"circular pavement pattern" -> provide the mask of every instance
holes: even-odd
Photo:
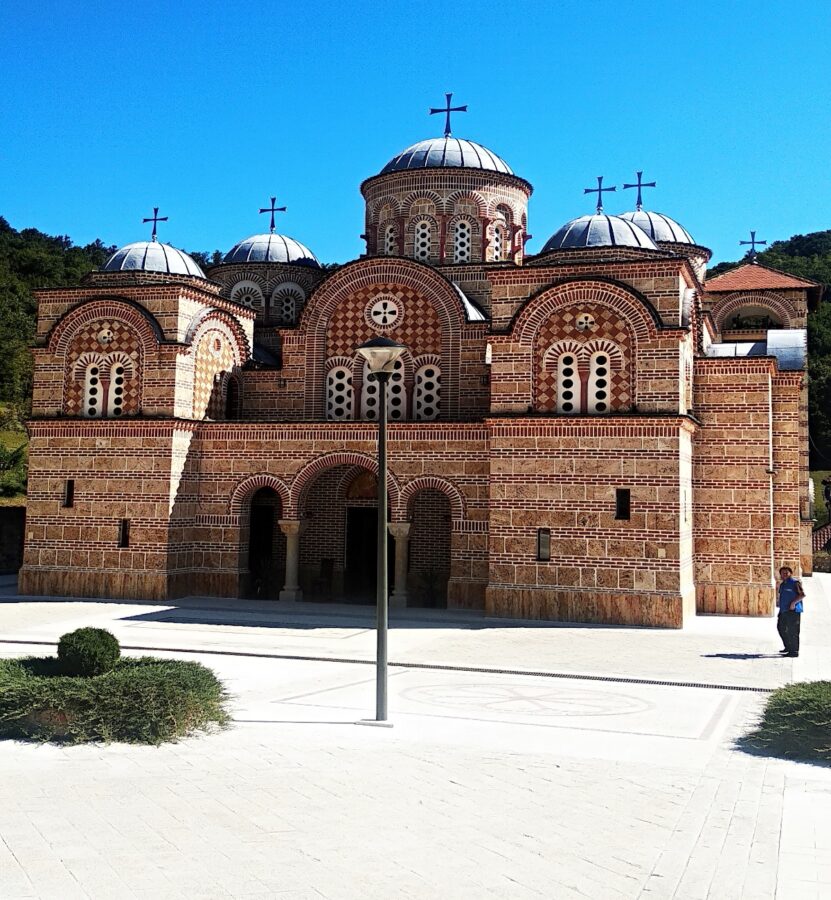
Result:
[[[420,704],[510,715],[527,715],[559,717],[629,715],[644,712],[653,708],[651,703],[636,697],[611,692],[553,687],[546,684],[535,685],[521,684],[478,684],[464,685],[441,684],[409,688],[401,692],[401,697]]]

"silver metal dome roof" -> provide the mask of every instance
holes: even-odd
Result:
[[[126,245],[115,252],[102,267],[102,271],[146,271],[185,275],[202,278],[206,277],[199,265],[187,254],[169,245],[156,241],[142,241]]]
[[[224,263],[272,262],[286,263],[319,268],[320,263],[311,251],[304,245],[290,237],[278,234],[266,233],[250,236],[236,244],[224,257]]]
[[[679,224],[672,219],[660,213],[639,209],[638,210],[622,213],[619,217],[635,224],[643,230],[656,242],[669,242],[694,244],[695,242],[691,235]]]
[[[481,145],[474,142],[448,136],[423,140],[405,149],[386,164],[379,174],[384,174],[411,169],[432,168],[468,168],[493,171],[510,175],[514,174],[506,162]]]
[[[624,246],[655,250],[659,249],[649,235],[636,225],[620,217],[601,213],[596,213],[574,219],[562,226],[546,243],[540,253],[563,249],[610,246]]]

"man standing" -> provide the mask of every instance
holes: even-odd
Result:
[[[777,592],[777,601],[778,613],[777,628],[785,648],[779,652],[789,657],[799,657],[801,615],[803,608],[804,591],[800,581],[793,578],[793,570],[788,567],[782,567],[779,572],[780,576],[780,582]]]

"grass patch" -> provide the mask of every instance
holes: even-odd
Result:
[[[214,724],[222,726],[229,721],[224,705],[227,696],[221,683],[210,669],[196,662],[145,657],[119,660],[110,671],[90,677],[66,675],[60,661],[56,657],[0,660],[0,738],[7,738],[67,744],[94,742],[116,742],[158,744],[185,736]]]
[[[762,719],[757,729],[741,739],[740,744],[753,751],[761,751],[770,755],[794,759],[831,762],[831,680],[791,684],[772,693],[765,708]]]

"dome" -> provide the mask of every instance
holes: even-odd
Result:
[[[514,174],[506,162],[481,145],[473,142],[448,136],[421,141],[407,148],[390,160],[381,171],[380,175],[404,170],[428,168],[464,168],[493,171],[508,175]]]
[[[660,213],[639,209],[635,211],[623,213],[620,217],[638,226],[650,236],[655,242],[669,242],[695,244],[692,236],[679,224],[672,219]]]
[[[144,271],[193,276],[204,279],[206,277],[199,265],[187,254],[169,245],[155,241],[142,241],[126,245],[115,252],[102,267],[101,271]]]
[[[548,240],[542,249],[541,254],[554,250],[593,247],[620,246],[654,250],[659,249],[650,236],[638,226],[620,217],[601,213],[583,216],[566,223]]]
[[[288,236],[270,233],[253,235],[237,243],[224,257],[223,263],[275,262],[319,268],[320,264],[312,252],[304,245]]]

